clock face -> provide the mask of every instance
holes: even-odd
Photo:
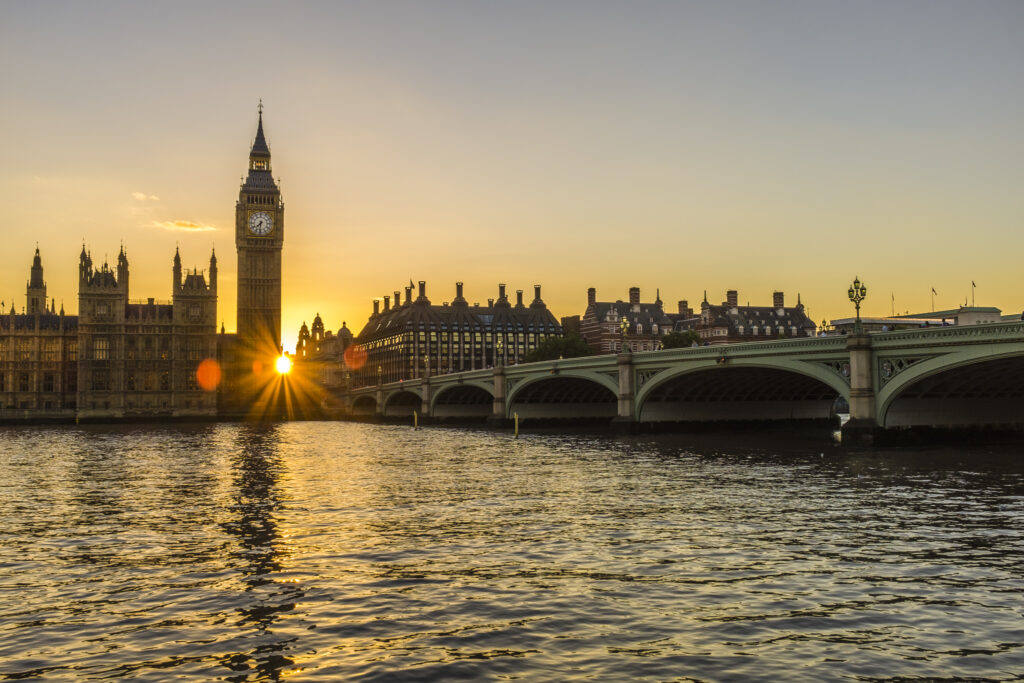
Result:
[[[273,219],[271,215],[266,212],[260,211],[250,213],[248,223],[248,228],[251,234],[258,236],[265,236],[271,233],[273,226]]]

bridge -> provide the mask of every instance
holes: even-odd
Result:
[[[844,438],[868,442],[891,431],[919,427],[1024,429],[1024,321],[1005,323],[758,342],[565,359],[435,376],[352,389],[338,396],[344,414],[352,417],[452,419],[485,418],[501,424],[516,416],[523,421],[581,419],[609,421],[625,429],[640,429],[650,425],[788,421],[837,423],[836,408],[841,397],[850,405],[850,419],[844,427]]]

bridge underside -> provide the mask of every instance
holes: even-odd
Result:
[[[817,380],[797,373],[784,370],[750,367],[717,367],[709,370],[679,376],[666,382],[652,391],[639,411],[639,421],[644,422],[689,422],[827,420],[834,417],[833,406],[838,395],[836,390]]]
[[[440,418],[485,418],[491,415],[494,397],[487,391],[479,387],[466,385],[459,385],[442,391],[436,396],[433,412],[433,417]]]
[[[955,368],[922,379],[910,385],[899,394],[888,407],[883,423],[885,427],[929,426],[953,427],[964,426],[1024,426],[1024,357],[1013,357],[976,363]]]
[[[410,417],[421,408],[421,398],[412,392],[404,391],[395,394],[388,399],[385,405],[384,414],[385,417]]]
[[[617,396],[606,388],[592,381],[579,378],[555,376],[549,379],[542,380],[525,387],[514,396],[509,408],[509,414],[517,413],[521,419],[583,419],[606,418],[610,420],[617,415]]]
[[[352,405],[352,414],[358,416],[373,416],[376,412],[376,400],[370,396],[360,396],[355,399]]]

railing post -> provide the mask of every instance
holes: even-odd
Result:
[[[872,444],[879,425],[876,420],[872,340],[868,333],[850,334],[847,339],[847,347],[850,359],[850,420],[842,427],[843,442],[852,443]]]
[[[633,364],[633,354],[627,349],[617,355],[618,381],[618,391],[617,414],[613,421],[619,430],[627,432],[633,432],[637,424],[635,406],[635,376]]]

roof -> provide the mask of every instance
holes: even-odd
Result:
[[[702,305],[701,314],[702,320],[706,326],[750,329],[755,326],[761,328],[768,326],[775,328],[782,327],[789,328],[794,327],[802,329],[807,328],[816,329],[816,325],[806,314],[803,306],[777,308],[766,306],[754,306]]]
[[[1001,309],[994,307],[985,307],[966,306],[956,309],[892,316],[895,318],[918,318],[937,319],[953,317],[963,313],[993,313],[997,314],[1001,313]]]
[[[647,329],[655,324],[662,326],[673,326],[673,319],[665,313],[660,302],[632,304],[619,300],[614,302],[596,302],[589,304],[583,316],[583,320],[595,320],[599,322],[620,322],[624,316],[632,327],[640,323]]]
[[[8,314],[0,315],[0,329],[9,331],[32,330],[36,329],[36,320],[38,316],[40,330],[61,331],[75,331],[78,327],[78,315],[62,315],[50,313],[44,313],[39,315],[21,314],[12,315]]]
[[[511,329],[556,332],[561,332],[561,326],[542,302],[538,305],[514,307],[504,297],[490,305],[470,305],[463,299],[458,299],[450,305],[433,305],[425,296],[412,302],[400,305],[371,317],[359,334],[357,339],[361,343],[412,330],[469,330],[482,332],[501,329]]]

